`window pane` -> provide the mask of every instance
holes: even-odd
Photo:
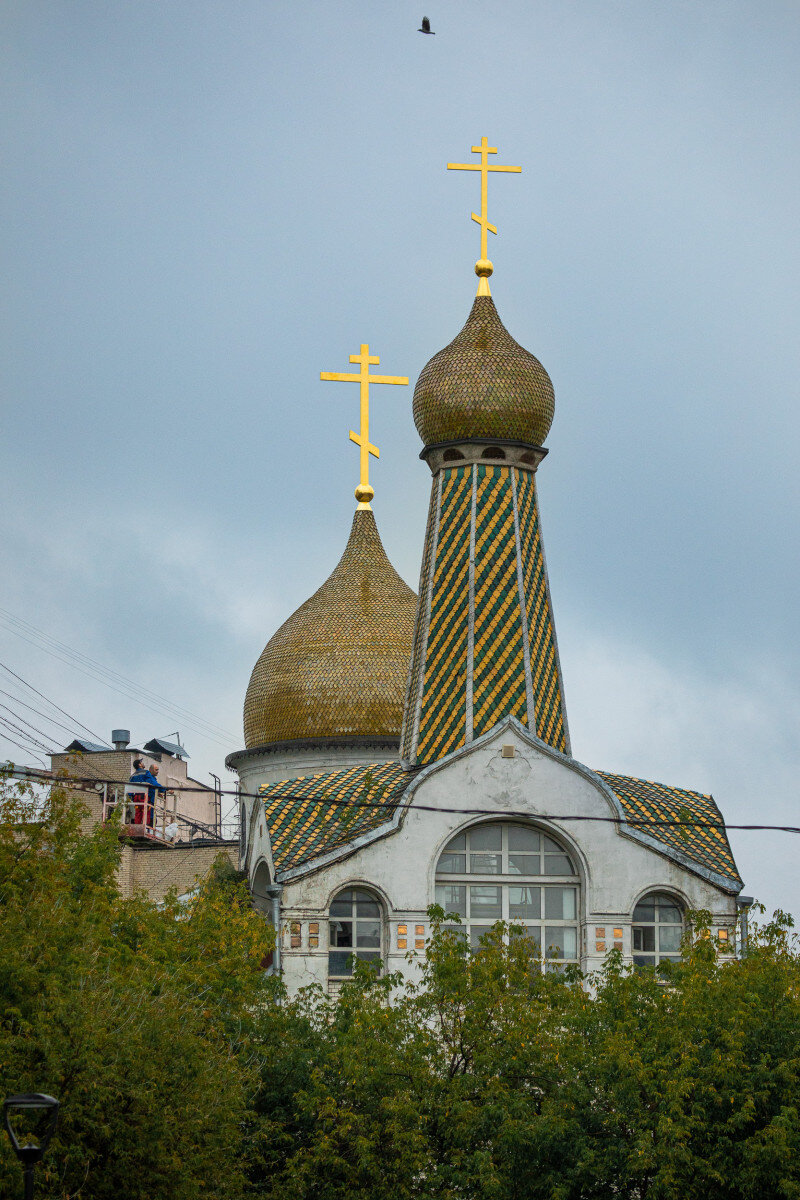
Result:
[[[644,897],[636,906],[633,913],[633,921],[652,922],[655,920],[655,905],[652,897]]]
[[[633,964],[640,967],[653,966],[655,961],[654,957],[641,954],[633,954]]]
[[[380,921],[371,921],[362,919],[356,922],[356,945],[359,947],[380,947],[380,938],[381,928]]]
[[[540,835],[535,831],[525,826],[515,825],[510,825],[508,832],[508,841],[509,849],[518,850],[524,850],[534,852],[538,852],[540,845]]]
[[[490,874],[501,874],[501,854],[485,853],[472,853],[470,856],[470,873],[483,875]]]
[[[659,948],[662,953],[679,951],[682,931],[680,926],[675,925],[673,926],[661,926],[659,929]]]
[[[380,962],[380,951],[368,950],[358,950],[355,956],[360,960],[375,962]]]
[[[544,851],[549,853],[554,852],[563,853],[562,847],[550,837],[543,835],[542,838],[542,843]]]
[[[352,946],[352,922],[348,921],[330,921],[330,945],[339,947],[348,946]]]
[[[545,895],[545,917],[556,919],[573,920],[576,916],[576,889],[567,887],[563,888],[548,887],[544,889]]]
[[[470,914],[472,918],[479,917],[488,917],[498,919],[502,916],[501,897],[501,888],[497,886],[490,886],[472,885],[470,889]]]
[[[351,951],[329,951],[329,974],[333,976],[347,976],[352,974],[352,970],[348,964],[351,958]]]
[[[480,926],[470,925],[469,934],[469,939],[470,948],[474,950],[480,949],[480,938],[490,932],[491,926]]]
[[[437,868],[437,873],[448,874],[462,874],[466,873],[466,855],[463,853],[454,853],[446,852],[441,855]]]
[[[453,885],[445,884],[436,886],[435,893],[436,903],[442,907],[446,913],[455,913],[461,916],[466,917],[466,885]]]
[[[638,926],[633,928],[633,948],[640,951],[655,952],[655,928],[646,926]]]
[[[509,919],[524,918],[537,918],[541,916],[541,910],[540,887],[531,887],[509,886]]]
[[[554,956],[560,958],[573,959],[577,958],[577,930],[573,927],[545,926],[545,952],[547,957]]]
[[[352,916],[352,908],[353,894],[349,889],[338,894],[331,903],[330,912],[330,916]]]
[[[445,848],[444,853],[461,850],[465,850],[466,846],[466,837],[464,832],[452,838]]]
[[[502,845],[502,826],[498,824],[485,824],[473,828],[469,830],[471,850],[500,850]]]
[[[673,903],[661,899],[658,905],[659,922],[666,924],[681,924],[681,912]]]
[[[540,875],[540,861],[538,855],[522,853],[514,853],[510,852],[508,856],[509,862],[509,874],[515,875],[536,876]]]
[[[356,892],[356,915],[359,917],[380,918],[381,913],[379,903],[372,897],[368,894],[363,892]]]
[[[572,875],[576,872],[574,872],[570,858],[563,854],[548,853],[544,855],[545,865],[544,871],[545,875]]]
[[[540,926],[534,926],[526,925],[524,928],[524,937],[529,943],[529,951],[534,957],[541,958],[541,947],[542,935]]]

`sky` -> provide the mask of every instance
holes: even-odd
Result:
[[[367,341],[385,373],[410,376],[411,388],[373,388],[370,432],[382,455],[371,467],[375,513],[390,560],[417,587],[430,482],[411,415],[412,386],[425,362],[461,329],[475,294],[477,176],[445,170],[485,136],[523,174],[494,176],[490,188],[492,295],[508,331],[544,363],[556,387],[556,415],[537,480],[574,756],[590,766],[713,793],[729,823],[800,825],[800,653],[797,635],[800,401],[800,103],[800,10],[794,1],[685,0],[425,0],[435,36],[418,34],[421,11],[404,0],[286,3],[219,0],[6,0],[0,13],[2,180],[1,460],[0,707],[0,756],[35,764],[36,741],[56,749],[87,729],[107,740],[113,727],[130,728],[134,743],[179,732],[196,778],[236,783],[223,758],[242,746],[242,704],[251,669],[272,632],[331,572],[347,540],[358,479],[356,388],[319,382]],[[800,916],[797,834],[731,832],[747,894]]]

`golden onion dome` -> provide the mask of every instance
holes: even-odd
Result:
[[[244,715],[245,744],[248,749],[290,740],[383,737],[399,741],[417,601],[416,595],[398,575],[386,556],[371,509],[360,509],[355,512],[350,537],[340,562],[325,583],[283,624],[267,644],[253,670],[245,698]]]
[[[555,405],[554,389],[548,374],[540,362],[512,338],[503,325],[490,295],[477,295],[465,326],[453,341],[430,360],[420,374],[414,393],[413,410],[416,427],[426,447],[445,442],[469,440],[511,440],[537,445],[543,444],[553,420]]]

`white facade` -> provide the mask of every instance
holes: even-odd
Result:
[[[510,716],[481,739],[418,772],[390,821],[346,845],[294,868],[275,873],[262,801],[250,798],[244,804],[242,868],[246,869],[257,905],[270,915],[265,884],[280,884],[281,968],[289,992],[313,983],[334,988],[337,982],[329,972],[329,913],[333,898],[344,889],[361,889],[380,902],[381,958],[386,970],[414,971],[407,957],[421,949],[429,929],[428,906],[435,902],[435,874],[441,852],[453,836],[479,823],[500,819],[536,829],[559,842],[573,862],[577,876],[577,961],[584,972],[600,968],[607,951],[617,946],[628,960],[632,955],[632,912],[645,893],[658,892],[672,898],[681,910],[708,909],[713,914],[713,925],[732,945],[737,914],[736,887],[732,881],[630,825],[616,796],[597,774],[536,738]]]

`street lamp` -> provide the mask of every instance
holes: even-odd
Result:
[[[43,1156],[50,1142],[56,1126],[59,1106],[59,1100],[45,1094],[34,1093],[10,1096],[6,1098],[3,1105],[6,1129],[9,1135],[15,1153],[23,1166],[25,1185],[25,1200],[33,1200],[33,1176],[34,1166]],[[23,1120],[16,1130],[12,1125],[12,1113],[16,1118],[33,1116],[33,1121]],[[20,1144],[20,1137],[28,1138],[25,1145]]]

